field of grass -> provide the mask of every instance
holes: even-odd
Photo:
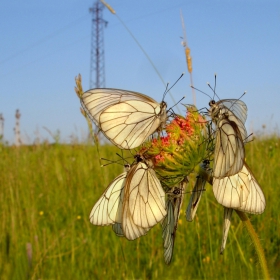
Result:
[[[222,235],[223,207],[216,202],[209,184],[201,200],[196,219],[191,224],[185,220],[184,214],[190,194],[186,194],[177,232],[173,261],[169,267],[164,263],[160,224],[155,227],[145,236],[135,241],[130,241],[116,236],[110,227],[99,227],[91,225],[88,217],[92,207],[110,181],[122,172],[122,167],[114,164],[101,168],[97,151],[94,146],[82,145],[46,145],[15,147],[0,146],[0,260],[0,279],[261,279],[262,277],[257,257],[248,234],[236,214],[234,214],[224,255],[219,254]],[[280,140],[274,136],[266,139],[256,140],[246,145],[247,153],[246,160],[262,187],[266,197],[267,204],[265,212],[261,215],[251,215],[250,219],[261,240],[266,255],[271,277],[275,279],[280,279],[280,221],[279,217],[280,205]],[[109,146],[100,147],[100,156],[110,159],[115,158],[116,148]],[[192,180],[188,186],[191,191],[194,182]]]

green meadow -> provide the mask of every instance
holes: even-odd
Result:
[[[150,230],[147,235],[134,241],[130,241],[116,236],[110,226],[104,227],[93,226],[89,221],[89,214],[92,207],[110,182],[122,172],[122,166],[117,164],[100,167],[99,156],[109,159],[117,159],[115,153],[120,151],[111,146],[101,146],[99,155],[95,146],[79,144],[71,145],[56,144],[50,145],[43,144],[39,145],[15,147],[0,145],[0,260],[0,279],[7,279],[217,279],[263,279],[256,253],[249,237],[238,216],[234,213],[226,247],[224,254],[220,256],[223,220],[223,207],[215,201],[211,188],[208,184],[201,200],[195,220],[190,223],[186,221],[184,214],[190,194],[185,195],[182,212],[178,226],[172,263],[168,266],[164,263],[161,233],[161,228],[159,224]],[[280,139],[272,136],[265,138],[258,138],[246,145],[246,160],[259,182],[265,194],[267,203],[265,212],[261,215],[251,215],[250,219],[262,243],[266,256],[271,278],[280,280],[280,221],[279,217],[280,205]],[[193,178],[188,185],[188,192],[192,189],[194,182]]]

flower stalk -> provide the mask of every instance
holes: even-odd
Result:
[[[260,265],[263,275],[264,279],[268,280],[271,279],[269,273],[268,266],[267,268],[267,263],[264,252],[263,248],[257,234],[254,229],[249,219],[245,213],[237,210],[235,210],[241,220],[242,221],[250,236],[254,246],[259,259]]]
[[[263,276],[263,278],[267,280],[271,279],[269,273],[269,271],[267,266],[267,262],[265,256],[264,251],[258,236],[246,213],[236,210],[235,211],[238,215],[246,229],[251,239],[257,254]],[[213,180],[212,176],[209,176],[206,172],[202,173],[201,174],[208,183],[212,185],[213,184]]]

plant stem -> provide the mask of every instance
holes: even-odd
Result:
[[[266,260],[262,246],[256,232],[255,231],[249,219],[245,213],[237,210],[235,210],[238,215],[242,221],[246,228],[251,238],[258,256],[260,264],[264,279],[270,279],[270,277],[268,269]]]
[[[264,279],[268,280],[271,279],[269,273],[266,260],[262,246],[256,232],[255,231],[249,219],[245,213],[237,210],[235,210],[238,215],[245,226],[250,236],[253,243],[259,259],[260,264]],[[208,183],[212,185],[213,184],[213,180],[212,176],[207,175],[207,172],[201,172],[201,174]]]

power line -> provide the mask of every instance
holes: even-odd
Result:
[[[37,41],[23,49],[15,53],[1,61],[0,60],[0,64],[3,64],[20,55],[37,46],[51,39],[64,32],[64,31],[77,24],[77,23],[87,19],[86,15],[83,16],[71,22],[65,26],[52,33]]]

